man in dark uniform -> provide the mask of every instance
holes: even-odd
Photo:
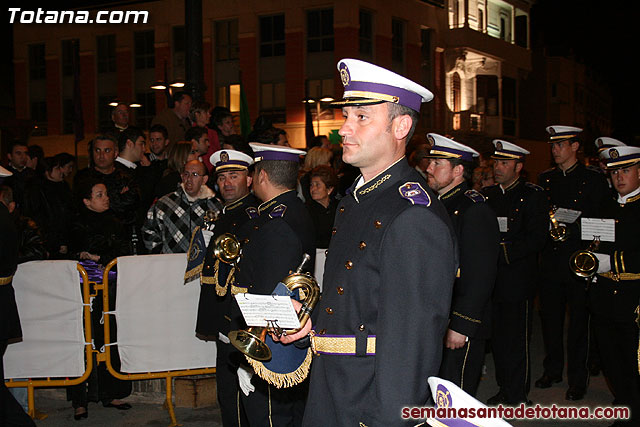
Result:
[[[0,426],[35,426],[34,422],[25,412],[9,391],[5,384],[3,358],[9,342],[22,338],[22,332],[12,284],[12,278],[17,268],[18,256],[18,232],[7,206],[0,201],[0,250],[0,376]],[[0,177],[6,177],[11,176],[11,172],[0,166]]]
[[[615,398],[615,404],[629,407],[631,411],[631,419],[626,422],[618,421],[613,425],[636,426],[640,425],[640,377],[638,373],[638,304],[640,300],[640,147],[618,146],[607,150],[606,168],[611,171],[612,183],[617,193],[615,197],[606,202],[601,218],[615,219],[615,241],[602,241],[595,254],[599,260],[597,275],[589,286],[590,309],[593,314],[593,325],[603,368]]]
[[[433,96],[427,89],[389,70],[359,60],[346,59],[339,61],[338,68],[345,89],[343,99],[335,104],[342,107],[344,122],[339,132],[343,139],[343,161],[360,169],[361,174],[339,205],[324,270],[322,299],[316,308],[315,331],[311,346],[318,354],[313,361],[309,397],[304,417],[304,426],[364,426],[372,427],[416,424],[415,420],[403,420],[401,411],[404,406],[422,406],[431,400],[427,377],[437,375],[441,361],[443,339],[447,328],[453,283],[458,265],[455,235],[445,208],[415,169],[410,167],[405,157],[406,144],[415,129],[421,104],[430,101]]]
[[[246,415],[240,406],[240,402],[236,371],[228,361],[232,348],[227,337],[230,330],[230,309],[237,289],[234,285],[235,270],[233,266],[216,258],[214,251],[216,238],[226,233],[232,234],[240,241],[246,239],[250,228],[250,220],[257,218],[259,201],[250,191],[252,179],[248,170],[254,159],[246,154],[233,150],[220,150],[211,155],[211,162],[215,169],[218,187],[225,203],[221,216],[217,219],[208,245],[201,277],[202,282],[196,329],[196,335],[204,340],[217,340],[216,375],[218,400],[224,427],[247,425]]]
[[[545,190],[551,208],[563,208],[554,214],[554,219],[567,229],[568,234],[564,240],[549,237],[542,254],[542,279],[540,285],[540,311],[546,355],[544,361],[544,375],[534,383],[537,388],[548,388],[554,383],[562,381],[565,360],[563,342],[565,313],[569,307],[569,320],[567,340],[567,375],[569,387],[565,396],[567,400],[581,400],[585,394],[589,375],[587,364],[589,349],[589,314],[587,306],[587,295],[584,281],[578,280],[570,273],[568,260],[571,254],[582,247],[578,217],[597,217],[600,208],[609,193],[604,175],[596,168],[586,166],[578,161],[577,156],[580,144],[577,138],[582,129],[566,126],[551,126],[546,129],[550,135],[551,152],[557,166],[540,174],[539,183]],[[560,214],[568,214],[563,218]]]
[[[242,255],[236,273],[238,287],[244,287],[249,294],[271,295],[278,284],[301,263],[304,254],[315,255],[313,222],[302,201],[297,198],[296,190],[300,155],[306,152],[287,147],[250,143],[255,155],[255,166],[252,185],[255,195],[263,202],[258,207],[259,217],[251,222],[251,231],[243,246]],[[242,392],[241,399],[251,426],[300,426],[306,394],[304,384],[283,388],[277,388],[256,375],[251,367],[245,362],[238,368],[238,380]],[[232,318],[232,329],[245,328],[244,322],[235,314]],[[306,266],[313,272],[313,263]],[[239,313],[235,303],[234,312]]]
[[[498,218],[500,233],[500,245],[497,275],[492,302],[493,313],[491,343],[499,392],[486,402],[491,405],[504,404],[515,405],[528,402],[528,392],[530,388],[530,360],[529,345],[531,334],[531,311],[535,290],[538,252],[542,250],[547,237],[548,223],[547,201],[541,187],[522,180],[521,174],[528,151],[508,141],[494,140],[494,173],[496,185],[484,188],[483,192]]]
[[[485,197],[477,191],[470,189],[468,183],[473,170],[473,158],[479,156],[478,152],[467,146],[437,134],[428,134],[427,137],[431,144],[431,149],[428,156],[430,160],[427,170],[428,185],[438,193],[438,197],[444,204],[451,218],[458,242],[460,254],[460,265],[459,274],[454,285],[452,304],[446,337],[442,364],[440,368],[440,377],[451,381],[474,397],[481,377],[485,351],[485,343],[491,334],[490,321],[491,317],[490,302],[496,277],[499,243],[499,231],[495,213],[485,201]]]

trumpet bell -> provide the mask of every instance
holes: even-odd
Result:
[[[571,270],[573,274],[580,278],[589,278],[594,276],[598,269],[599,261],[593,252],[582,250],[576,252],[571,256],[569,261]]]
[[[229,233],[224,233],[216,238],[214,242],[214,254],[216,258],[225,263],[230,264],[234,262],[240,255],[240,244],[236,237]]]
[[[269,361],[272,357],[271,351],[265,341],[267,330],[267,328],[261,327],[251,327],[245,330],[237,330],[231,331],[228,335],[229,340],[234,347],[250,358],[261,361]]]
[[[563,225],[558,225],[550,229],[550,235],[553,241],[559,242],[563,242],[566,241],[569,235],[567,227]]]

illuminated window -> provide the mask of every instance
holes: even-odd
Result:
[[[230,84],[232,85],[218,87],[217,92],[217,105],[228,108],[232,112],[240,112],[240,84]]]

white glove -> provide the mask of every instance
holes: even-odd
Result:
[[[208,230],[202,230],[203,237],[205,242],[205,247],[208,247],[210,241],[213,235],[213,232]]]
[[[598,267],[597,273],[602,273],[606,272],[611,271],[610,256],[611,255],[599,253],[594,253],[599,262]]]
[[[237,371],[239,386],[243,393],[248,397],[249,393],[255,391],[255,385],[251,384],[251,380],[253,375],[253,370],[249,367],[241,365],[240,366]]]

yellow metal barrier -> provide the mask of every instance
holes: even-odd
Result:
[[[168,410],[171,420],[170,427],[181,426],[177,421],[172,401],[172,379],[175,377],[216,373],[216,367],[194,369],[178,370],[174,371],[154,372],[131,374],[124,374],[115,370],[112,365],[111,360],[110,317],[105,312],[104,319],[104,338],[105,352],[97,354],[98,363],[105,362],[108,370],[113,377],[123,380],[137,380],[165,378],[166,384],[166,400],[165,404]],[[106,267],[103,274],[103,283],[95,287],[102,290],[103,302],[103,311],[109,311],[108,274],[117,263],[117,259],[113,259]]]
[[[85,340],[85,354],[86,360],[85,371],[83,375],[77,378],[56,379],[48,378],[29,379],[21,381],[7,380],[6,387],[26,387],[28,391],[28,395],[29,415],[35,419],[34,387],[41,387],[70,386],[80,384],[89,378],[93,367],[92,356],[93,351],[91,341],[92,343],[91,311],[90,302],[90,298],[98,295],[90,293],[90,284],[87,272],[79,263],[77,269],[81,275],[82,279],[83,311]],[[91,282],[97,287],[98,286],[95,282]]]
[[[80,264],[76,266],[82,277],[83,295],[83,310],[85,339],[86,365],[84,374],[80,377],[71,379],[47,378],[29,379],[21,381],[7,380],[6,387],[27,387],[28,393],[29,415],[35,419],[34,387],[65,387],[80,384],[88,379],[93,368],[93,353],[96,353],[97,363],[105,363],[110,374],[119,379],[123,380],[166,379],[166,399],[165,404],[168,410],[171,421],[170,427],[181,426],[177,421],[172,401],[172,379],[176,377],[216,373],[216,367],[158,372],[153,372],[133,374],[124,374],[115,370],[111,362],[110,316],[104,312],[104,337],[105,351],[102,353],[92,348],[92,329],[90,299],[98,295],[98,291],[102,291],[103,305],[103,312],[109,311],[108,274],[117,263],[117,259],[113,259],[106,267],[103,274],[103,283],[90,282],[86,271]],[[90,293],[90,284],[94,285],[94,293]]]

